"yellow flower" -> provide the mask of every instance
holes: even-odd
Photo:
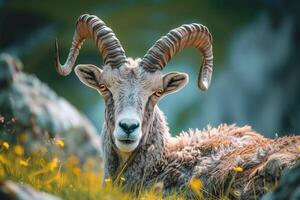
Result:
[[[63,148],[65,144],[64,144],[63,140],[59,139],[56,139],[55,141],[55,145],[60,148]]]
[[[297,148],[300,152],[300,145],[298,145]]]
[[[196,178],[192,178],[190,181],[190,186],[194,191],[198,191],[202,189],[203,188],[203,184],[200,179]]]
[[[106,182],[104,183],[110,183],[111,181],[111,179],[110,178],[106,178],[104,181]]]
[[[233,170],[237,172],[243,172],[243,168],[240,166],[236,166],[232,168],[234,169]]]
[[[122,177],[119,179],[123,182],[126,180],[124,179],[126,178]]]
[[[55,170],[58,166],[58,158],[54,157],[48,165],[48,166],[50,170],[51,171]]]
[[[20,145],[15,145],[14,147],[14,151],[16,155],[20,156],[24,155],[24,150],[22,146]]]
[[[24,167],[27,167],[29,165],[28,160],[22,160],[22,158],[19,162],[20,165]]]
[[[2,147],[6,150],[8,150],[10,146],[7,142],[3,142],[2,145]]]
[[[146,200],[156,200],[157,199],[157,195],[151,192],[152,193],[150,193],[146,196]]]

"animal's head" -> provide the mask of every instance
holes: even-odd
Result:
[[[157,41],[149,50],[143,58],[134,60],[125,56],[125,53],[119,41],[111,29],[106,26],[105,23],[95,16],[85,14],[79,17],[74,35],[71,49],[65,64],[61,65],[59,59],[58,46],[56,41],[56,67],[59,74],[63,75],[67,75],[71,72],[80,48],[85,38],[92,38],[102,55],[104,64],[102,69],[91,64],[77,65],[75,69],[75,73],[84,84],[97,90],[104,99],[106,103],[106,127],[111,134],[114,143],[118,149],[124,152],[131,152],[136,149],[142,140],[147,135],[154,107],[158,101],[166,95],[174,92],[180,89],[188,82],[188,78],[187,74],[177,72],[173,72],[166,74],[162,74],[161,71],[176,53],[187,47],[194,47],[198,49],[202,55],[203,59],[203,63],[199,74],[198,85],[200,89],[207,90],[210,84],[212,72],[212,38],[207,28],[203,25],[197,24],[184,25],[178,28],[171,30],[168,34]]]

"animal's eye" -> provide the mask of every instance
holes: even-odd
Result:
[[[160,89],[156,90],[157,91],[153,94],[156,95],[158,97],[162,96],[163,92],[163,89]]]
[[[100,84],[99,87],[100,92],[104,92],[108,89],[107,88],[104,84]]]

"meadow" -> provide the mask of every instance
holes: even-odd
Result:
[[[64,155],[65,142],[61,139],[54,139],[45,141],[44,145],[29,153],[25,151],[24,147],[19,144],[13,145],[6,141],[0,141],[0,181],[11,180],[23,184],[27,184],[38,190],[53,194],[63,199],[87,199],[91,200],[108,199],[114,199],[127,200],[131,199],[150,200],[164,199],[181,200],[185,199],[183,194],[174,193],[174,194],[163,198],[161,188],[156,186],[146,192],[142,187],[137,189],[136,195],[123,191],[122,186],[122,182],[126,180],[122,177],[117,185],[113,183],[111,179],[102,180],[102,171],[97,159],[89,158],[83,162],[75,155]],[[234,197],[233,188],[234,179],[231,181],[230,186],[226,191],[222,191],[220,196],[214,196],[211,194],[205,197],[206,191],[202,183],[199,179],[192,179],[189,184],[190,189],[194,192],[195,199],[228,199]],[[237,166],[232,169],[237,177],[244,170],[241,166]]]
[[[87,199],[91,200],[106,199],[117,199],[124,200],[136,198],[137,199],[146,199],[148,200],[161,199],[161,195],[158,191],[140,192],[138,196],[136,197],[129,193],[122,192],[122,180],[126,181],[121,178],[121,182],[116,186],[113,185],[111,179],[104,179],[105,184],[102,184],[102,174],[98,164],[95,159],[87,159],[84,163],[80,162],[79,158],[74,155],[66,156],[62,157],[65,145],[64,141],[60,139],[48,142],[48,145],[40,148],[29,154],[25,152],[24,148],[20,145],[14,145],[5,141],[1,141],[0,160],[0,181],[11,180],[23,184],[27,184],[38,190],[50,193],[62,198],[63,199]],[[182,199],[184,198],[178,195],[174,195],[166,198],[167,199]],[[200,185],[195,185],[196,187],[200,187]]]

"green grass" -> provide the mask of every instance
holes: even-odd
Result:
[[[102,183],[102,172],[99,161],[94,158],[87,159],[84,163],[80,162],[79,158],[74,155],[66,156],[64,151],[66,147],[64,142],[58,139],[48,142],[34,150],[29,154],[25,152],[23,146],[10,144],[8,142],[0,140],[0,181],[11,180],[20,183],[29,185],[38,190],[50,193],[65,199],[70,199],[74,200],[79,199],[97,200],[106,199],[116,199],[125,200],[129,199],[148,200],[153,200],[162,199],[161,187],[155,186],[146,192],[143,188],[139,188],[134,192],[137,196],[122,191],[122,181],[116,186],[112,184],[110,179],[105,180],[105,187]],[[204,187],[202,182],[198,179],[190,179],[189,188],[194,194],[195,199],[223,199],[238,198],[234,193],[234,180],[237,175],[243,171],[243,167],[237,166],[233,168],[234,174],[233,178],[225,191],[219,188],[215,190],[220,190],[219,196],[215,196],[209,192]],[[163,199],[177,200],[181,200],[185,199],[183,193],[175,193]]]
[[[133,194],[122,192],[122,183],[118,186],[112,186],[110,180],[106,180],[105,186],[102,185],[102,171],[95,159],[88,159],[85,163],[81,163],[77,157],[73,155],[61,158],[57,155],[63,155],[64,148],[61,143],[53,143],[51,152],[47,147],[42,147],[29,154],[26,153],[21,145],[13,145],[4,141],[0,141],[0,180],[11,180],[20,183],[27,184],[38,190],[47,192],[58,196],[64,199],[87,199],[91,200],[108,199],[116,199],[127,200],[136,198],[139,199],[153,200],[162,198],[162,194],[156,191],[152,190],[148,192],[139,192],[138,197],[133,196]],[[184,199],[179,195],[174,194],[165,199]],[[53,146],[58,146],[54,151]]]

